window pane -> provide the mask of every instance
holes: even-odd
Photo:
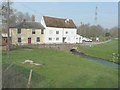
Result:
[[[44,34],[44,30],[42,28],[41,33],[42,34]]]
[[[37,42],[40,42],[40,37],[37,37]]]
[[[35,34],[35,29],[32,29],[32,34]]]
[[[18,42],[21,42],[21,38],[18,38]]]
[[[52,38],[49,38],[49,40],[52,40]]]
[[[18,29],[18,34],[20,34],[21,33],[21,29],[19,27]]]
[[[56,31],[56,34],[59,34],[59,31]]]
[[[67,30],[66,33],[67,34],[68,34]]]
[[[49,34],[52,34],[52,30],[49,30]]]
[[[56,40],[59,40],[59,38],[56,38]]]

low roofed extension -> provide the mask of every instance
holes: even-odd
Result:
[[[76,28],[76,26],[73,21],[72,19],[69,19],[57,18],[45,16],[43,16],[45,23],[47,27],[51,27],[64,28]]]

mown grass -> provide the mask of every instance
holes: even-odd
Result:
[[[114,67],[107,65],[103,65],[92,61],[88,61],[84,59],[77,56],[72,55],[72,54],[61,51],[55,50],[54,49],[42,48],[41,49],[35,48],[37,49],[33,49],[25,50],[26,49],[16,50],[10,51],[10,57],[11,58],[7,59],[7,55],[4,51],[3,54],[3,65],[12,63],[13,61],[17,67],[16,66],[16,70],[19,68],[25,69],[23,73],[21,69],[22,76],[23,75],[28,77],[21,77],[21,81],[16,81],[16,83],[22,83],[26,84],[28,79],[29,73],[27,72],[31,69],[33,69],[32,83],[32,87],[37,88],[111,88],[118,87],[118,69],[115,67]],[[27,59],[28,59],[32,60],[37,63],[44,64],[43,66],[38,66],[23,64],[22,63],[22,62]],[[19,72],[19,69],[18,70]]]
[[[111,61],[113,61],[113,53],[115,53],[114,57],[115,56],[114,62],[118,63],[118,40],[113,40],[107,43],[96,45],[90,46],[92,47],[88,46],[79,46],[78,50],[86,54],[87,55],[93,56],[96,57],[105,59]]]

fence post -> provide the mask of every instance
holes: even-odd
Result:
[[[30,86],[32,75],[32,70],[31,68],[30,72],[28,81],[27,88],[30,88]]]

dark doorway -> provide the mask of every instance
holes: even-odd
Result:
[[[65,41],[66,37],[63,37],[63,44]]]

